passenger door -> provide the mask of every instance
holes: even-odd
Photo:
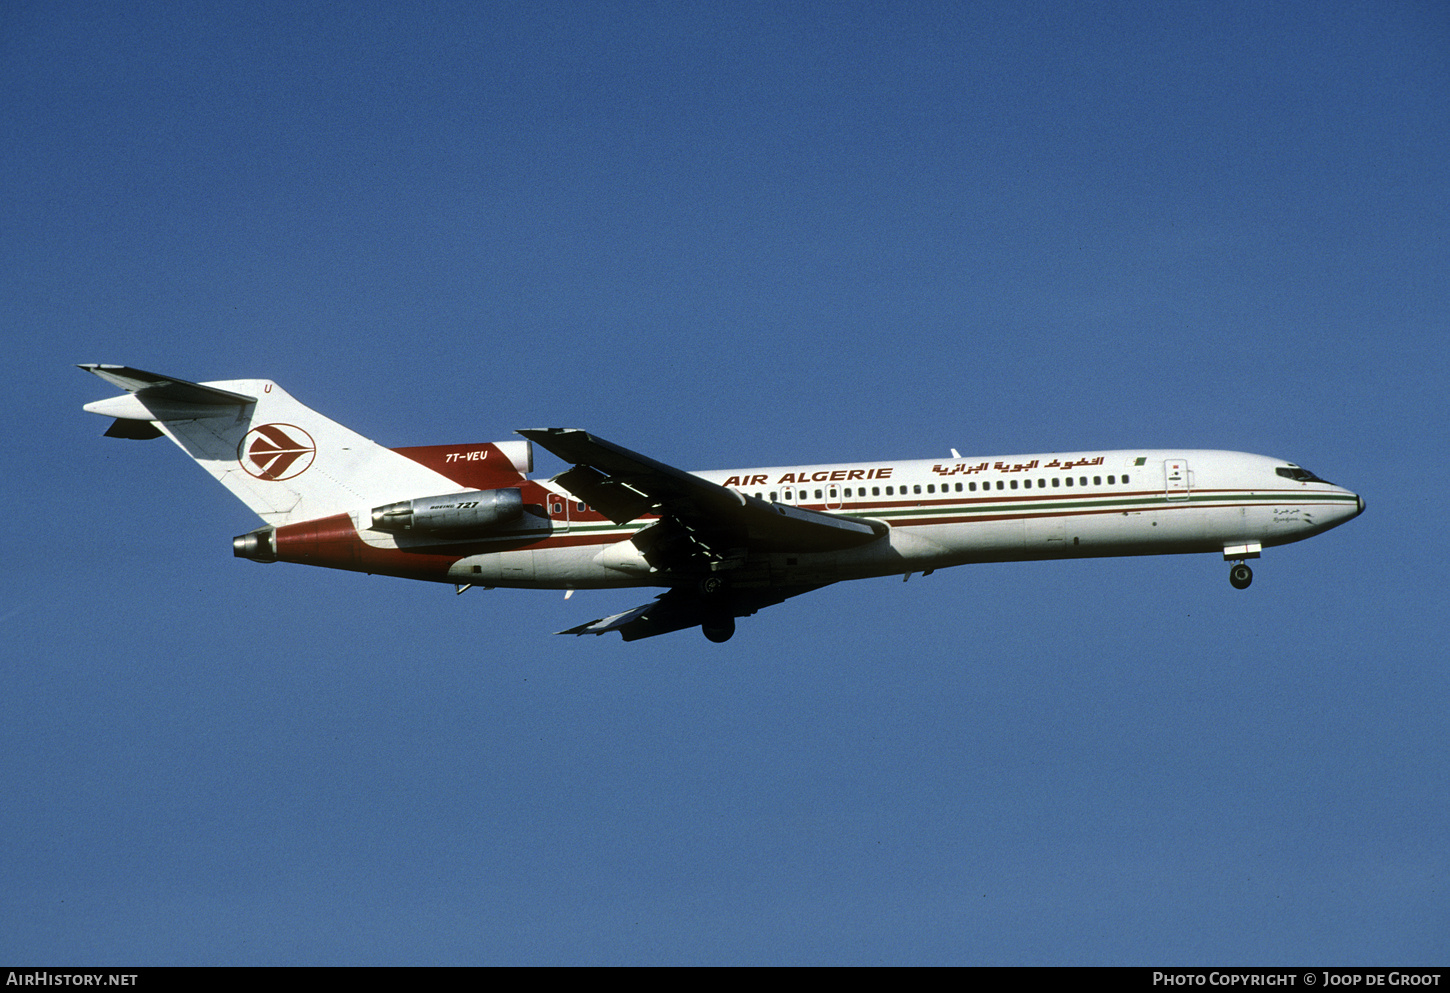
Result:
[[[1185,459],[1169,459],[1164,462],[1165,478],[1165,496],[1167,500],[1174,501],[1188,500],[1190,493],[1190,473]]]

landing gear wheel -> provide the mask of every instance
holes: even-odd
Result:
[[[698,588],[701,595],[707,597],[713,597],[724,591],[726,587],[726,581],[723,577],[715,575],[710,575],[700,580],[698,584]]]
[[[712,642],[721,643],[729,640],[735,632],[735,619],[729,594],[729,584],[726,577],[711,574],[699,579],[697,586],[700,605],[703,615],[701,627],[706,638]]]
[[[706,638],[711,642],[720,643],[728,641],[733,635],[735,631],[735,621],[733,617],[726,616],[714,618],[702,624],[702,630]]]
[[[1239,563],[1231,568],[1230,575],[1230,582],[1233,587],[1240,590],[1248,588],[1252,582],[1253,576],[1252,570],[1245,564]]]

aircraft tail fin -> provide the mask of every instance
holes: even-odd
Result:
[[[371,508],[394,501],[461,490],[460,484],[414,459],[380,445],[306,407],[270,380],[243,380],[195,383],[122,366],[89,364],[78,366],[127,391],[125,395],[85,405],[87,411],[116,418],[105,435],[136,440],[167,436],[267,523],[275,526],[346,513],[365,523]]]

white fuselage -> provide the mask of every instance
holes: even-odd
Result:
[[[834,552],[751,553],[726,566],[736,587],[822,584],[847,579],[918,572],[967,563],[1060,558],[1222,551],[1226,558],[1256,557],[1258,549],[1308,538],[1357,516],[1364,503],[1351,491],[1315,478],[1304,482],[1280,471],[1298,468],[1282,460],[1236,452],[1189,450],[1131,450],[1081,453],[858,463],[700,472],[693,475],[770,502],[884,522],[889,530],[874,541]],[[671,585],[681,578],[651,568],[629,539],[653,520],[648,517],[622,525],[606,520],[559,487],[547,483],[549,519],[533,516],[523,529],[472,548],[449,569],[448,581],[481,585],[544,588],[586,588]],[[368,531],[363,540],[380,547],[391,543],[390,536]]]
[[[1169,449],[827,464],[688,473],[573,427],[519,428],[520,441],[385,448],[307,407],[269,379],[196,383],[120,365],[87,364],[81,367],[127,392],[85,408],[115,419],[106,435],[136,440],[167,436],[266,523],[232,540],[233,555],[259,562],[287,562],[456,585],[567,589],[644,586],[669,588],[653,602],[570,628],[573,635],[619,632],[626,642],[697,626],[714,643],[730,639],[737,619],[832,582],[982,562],[1200,552],[1223,553],[1235,588],[1248,588],[1253,574],[1246,562],[1266,547],[1302,540],[1349,520],[1365,509],[1359,496],[1282,460],[1234,452]],[[534,444],[572,466],[549,481],[531,480]]]

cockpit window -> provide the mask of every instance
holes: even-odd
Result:
[[[1279,476],[1302,482],[1315,482],[1328,484],[1328,481],[1323,479],[1306,469],[1292,465],[1277,467],[1275,471]]]

